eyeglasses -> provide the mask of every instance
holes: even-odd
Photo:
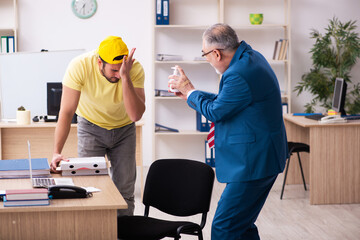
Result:
[[[225,50],[223,49],[215,49],[211,50],[208,52],[202,54],[201,56],[204,57],[212,52],[216,50]]]

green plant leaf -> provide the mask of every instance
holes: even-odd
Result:
[[[331,108],[332,98],[335,79],[339,77],[343,78],[348,84],[351,83],[350,73],[352,68],[356,63],[360,55],[360,40],[359,35],[356,31],[356,21],[350,21],[343,23],[335,16],[329,22],[324,34],[313,28],[310,33],[310,38],[316,40],[313,46],[310,50],[313,68],[308,72],[303,74],[302,78],[295,87],[293,91],[299,95],[305,91],[309,91],[313,96],[311,103],[306,103],[304,107],[306,112],[314,112],[317,105],[327,109]],[[359,85],[350,86],[350,92],[347,96],[346,102],[346,106],[348,113],[360,113],[360,92]]]

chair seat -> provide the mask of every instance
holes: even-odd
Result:
[[[290,153],[295,152],[310,152],[310,148],[308,144],[301,143],[297,142],[288,142],[288,148]]]
[[[145,240],[160,239],[166,237],[175,237],[177,232],[177,228],[181,226],[186,225],[186,229],[197,229],[201,230],[199,225],[191,222],[183,221],[169,221],[157,219],[149,217],[141,216],[122,216],[118,218],[118,239],[134,240],[147,239]]]

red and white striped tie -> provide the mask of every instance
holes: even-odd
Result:
[[[213,122],[212,121],[209,133],[207,137],[207,141],[208,141],[209,148],[213,148],[215,144],[214,143],[214,139],[215,127]]]

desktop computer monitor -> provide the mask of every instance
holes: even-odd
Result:
[[[60,82],[48,82],[47,85],[47,115],[50,116],[58,116],[60,108],[61,99],[62,93],[62,83]]]
[[[346,94],[347,89],[347,85],[344,79],[342,78],[336,78],[335,82],[333,98],[332,103],[332,109],[336,111],[337,112],[341,113],[341,116],[345,116],[346,114],[346,112],[344,108],[345,104]]]
[[[60,82],[48,82],[47,85],[47,115],[49,115],[44,118],[45,121],[57,121],[60,109],[62,93],[62,83]],[[75,113],[72,119],[72,123],[77,123],[77,114]],[[53,115],[53,118],[49,117]]]

